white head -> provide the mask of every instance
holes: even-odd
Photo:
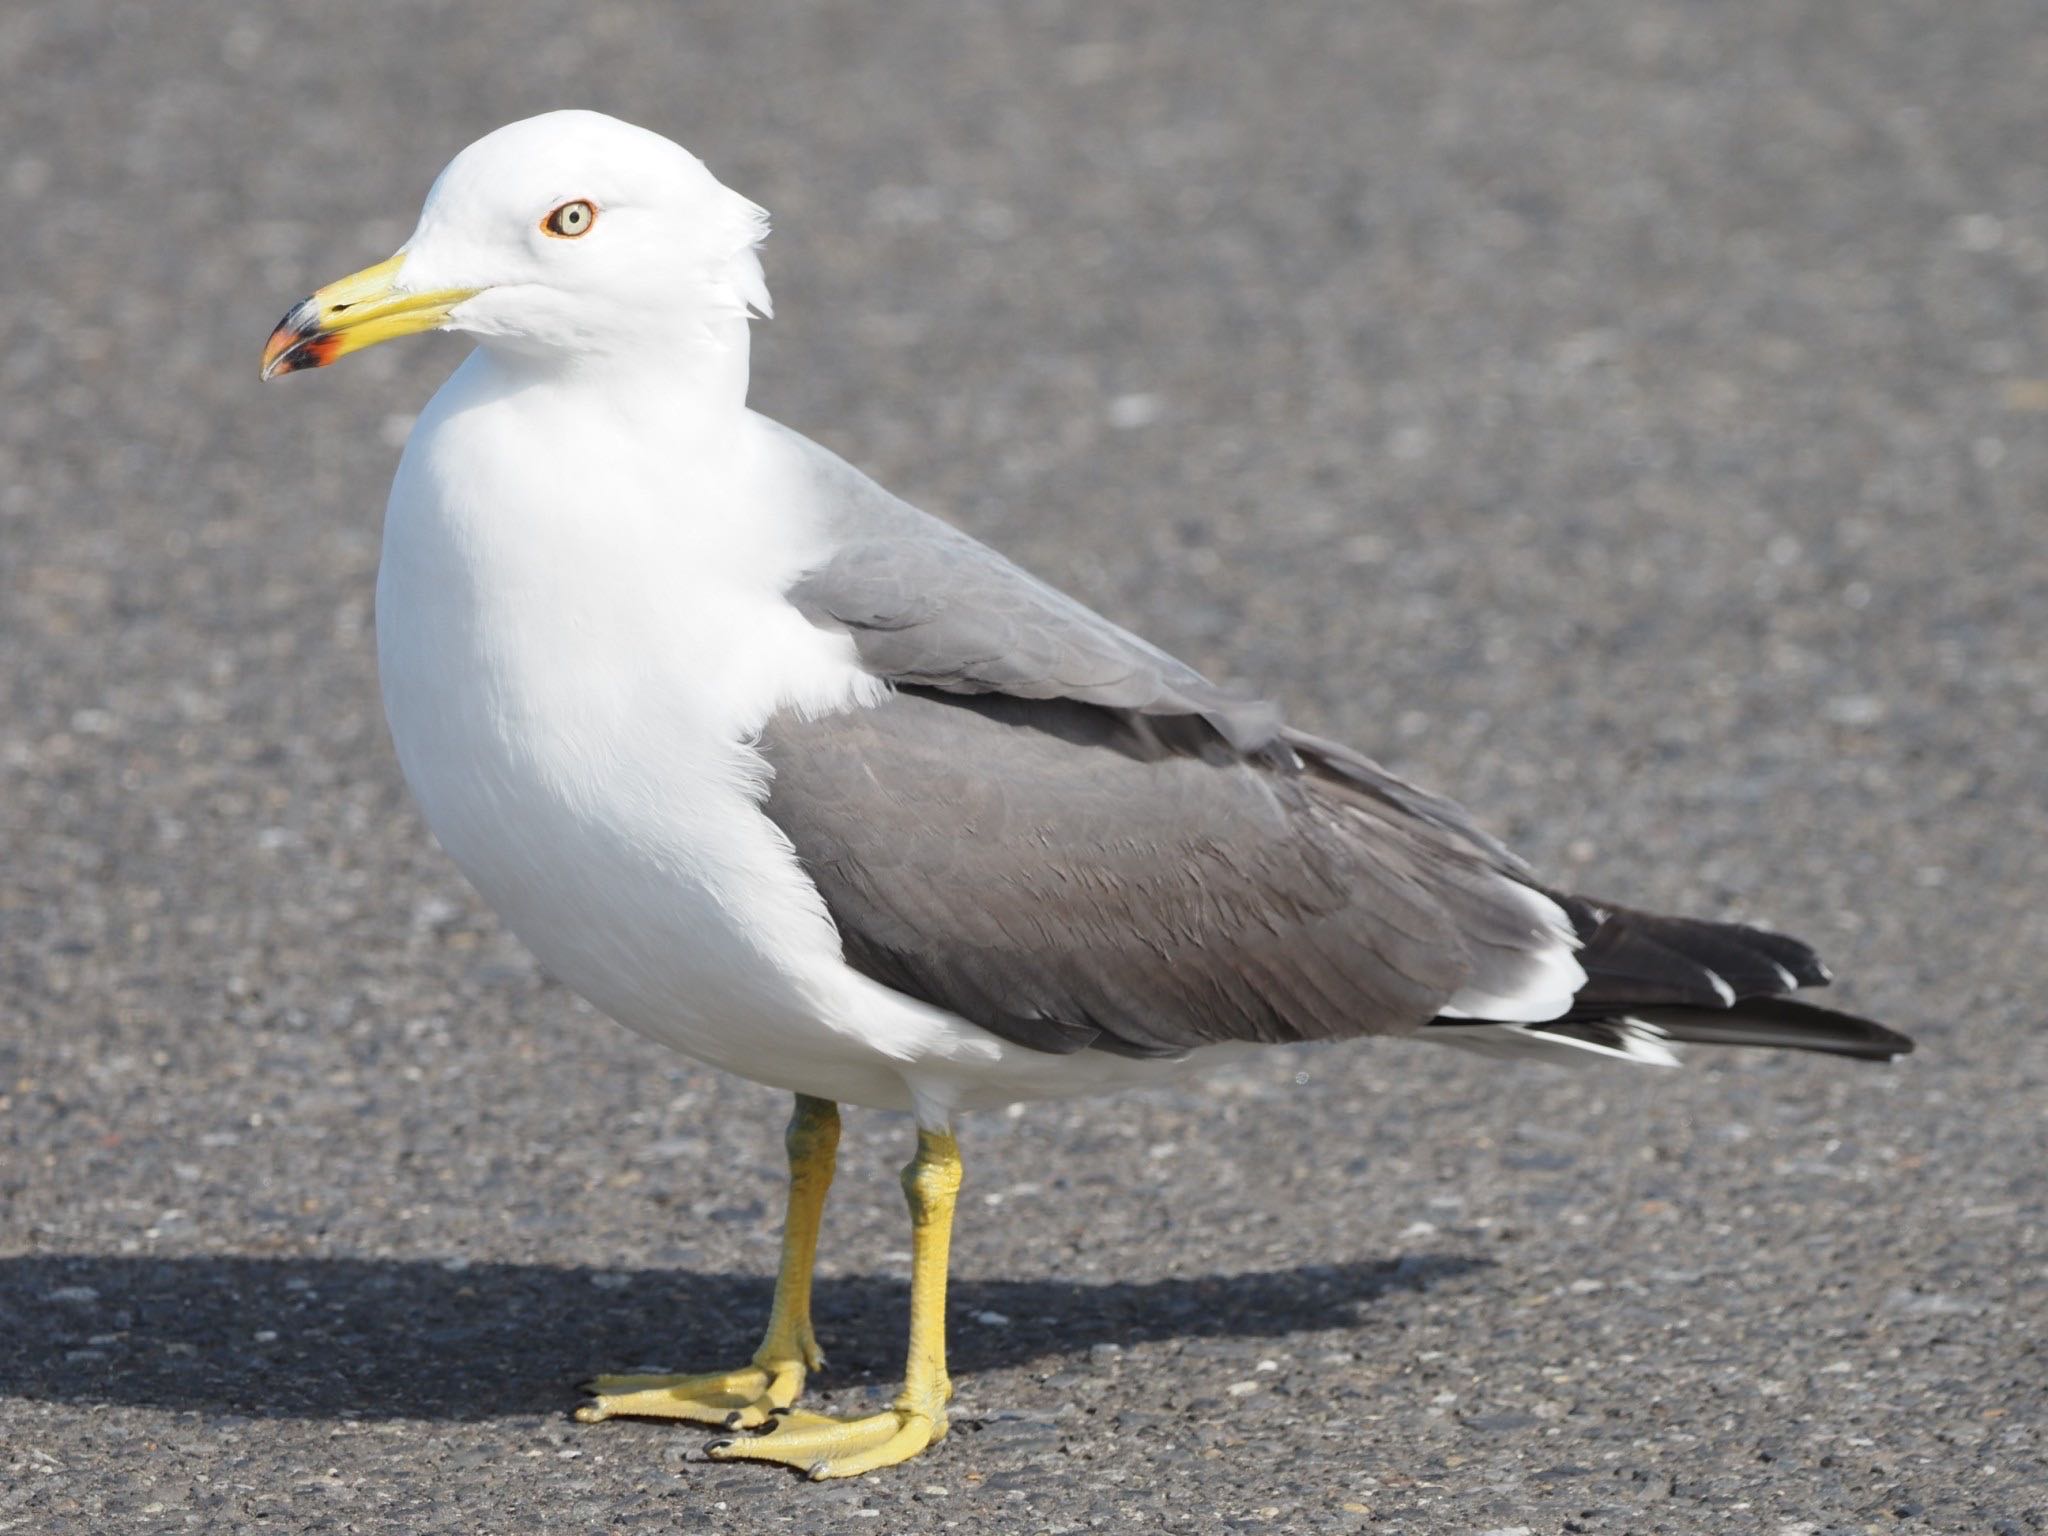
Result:
[[[467,147],[444,169],[428,194],[414,233],[390,260],[321,290],[289,312],[265,351],[265,377],[315,366],[393,336],[435,328],[471,334],[487,344],[526,354],[579,356],[742,346],[748,312],[770,313],[769,295],[755,248],[767,232],[766,212],[719,183],[698,158],[662,136],[596,112],[560,110],[505,126]]]

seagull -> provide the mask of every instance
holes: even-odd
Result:
[[[412,236],[387,260],[317,291],[288,312],[264,350],[264,378],[315,368],[386,339],[441,329],[477,343],[413,426],[389,496],[375,598],[380,690],[401,768],[428,825],[455,864],[548,971],[611,1018],[702,1063],[794,1094],[781,1264],[762,1346],[739,1368],[692,1375],[598,1376],[578,1418],[657,1417],[724,1426],[710,1456],[782,1463],[819,1478],[854,1476],[916,1456],[948,1431],[945,1296],[962,1112],[1159,1083],[1268,1044],[1403,1035],[1498,1056],[1672,1065],[1682,1044],[1769,1046],[1885,1061],[1912,1049],[1898,1032],[1791,996],[1830,977],[1806,944],[1756,927],[1651,914],[1548,885],[1461,808],[1208,678],[747,406],[751,321],[772,309],[758,253],[768,216],[668,138],[592,111],[557,111],[502,127],[459,153],[432,186]],[[912,1113],[917,1147],[903,1174],[914,1249],[903,1388],[885,1411],[842,1418],[794,1407],[821,1355],[809,1310],[821,1214],[834,1169],[841,1103]]]

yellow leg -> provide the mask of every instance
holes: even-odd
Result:
[[[750,1364],[733,1371],[681,1376],[653,1375],[600,1376],[583,1385],[596,1399],[576,1411],[579,1421],[594,1422],[617,1416],[668,1418],[739,1428],[752,1428],[787,1410],[801,1391],[808,1372],[824,1362],[809,1319],[812,1281],[823,1207],[834,1174],[840,1125],[836,1104],[798,1094],[786,1135],[790,1180],[780,1266],[766,1335]]]
[[[760,1436],[714,1442],[706,1451],[716,1459],[763,1459],[800,1467],[815,1479],[853,1476],[907,1460],[945,1435],[952,1385],[945,1366],[945,1308],[951,1225],[962,1173],[957,1144],[948,1132],[920,1131],[916,1158],[904,1169],[903,1183],[914,1227],[909,1340],[903,1388],[886,1412],[850,1419],[800,1411],[782,1416]]]

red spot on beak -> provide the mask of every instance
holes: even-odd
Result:
[[[340,353],[342,342],[341,335],[321,330],[315,301],[309,298],[293,308],[275,327],[264,349],[261,375],[265,379],[326,365]]]

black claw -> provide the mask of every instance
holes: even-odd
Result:
[[[730,1439],[722,1438],[707,1443],[704,1447],[704,1452],[708,1455],[731,1447],[734,1442]]]
[[[741,1422],[742,1410],[734,1410],[723,1420],[723,1428],[736,1430],[742,1427]]]

